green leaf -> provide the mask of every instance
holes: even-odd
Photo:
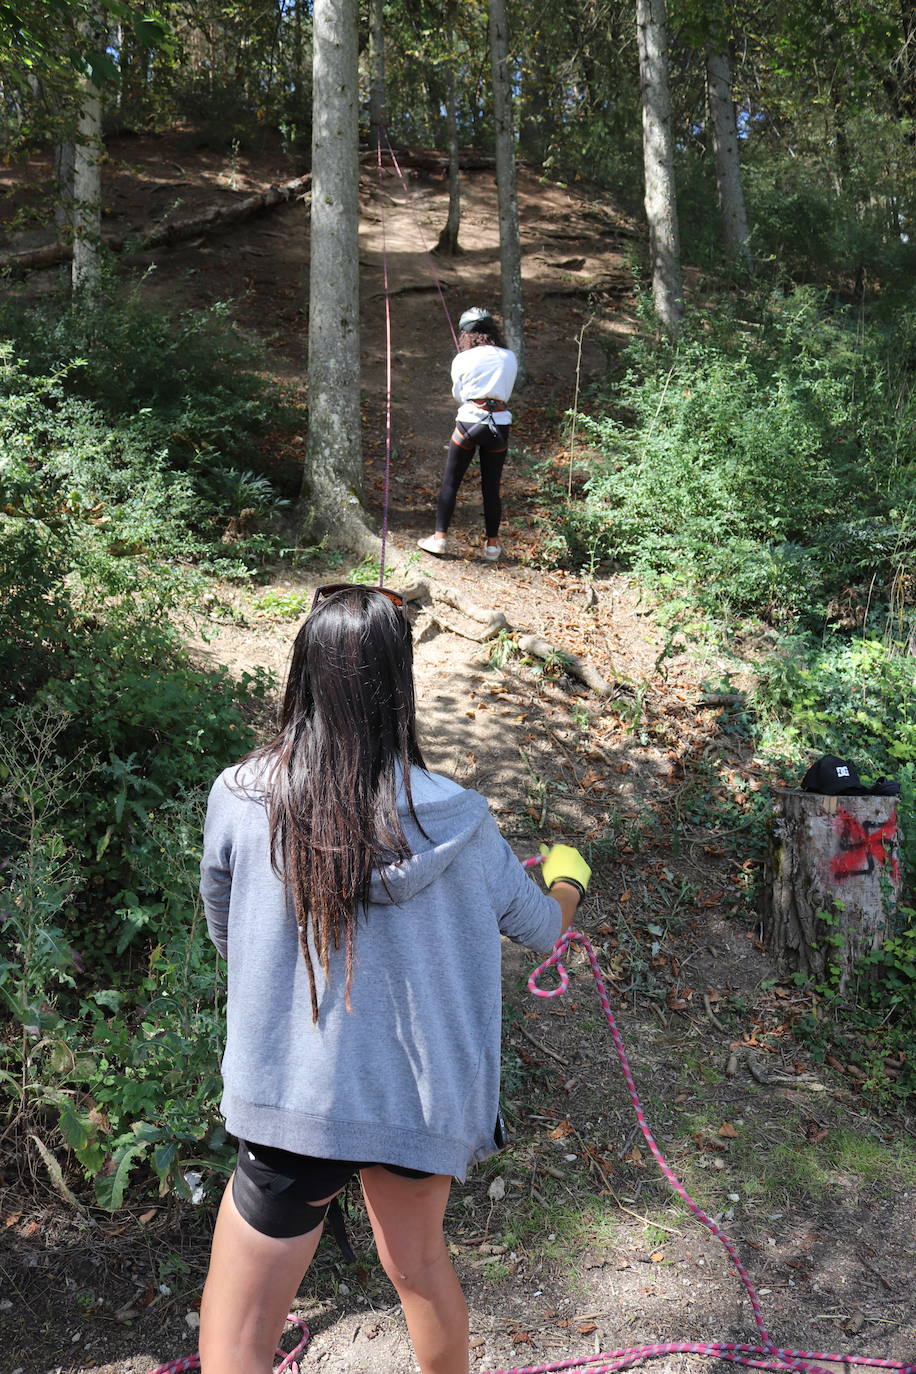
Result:
[[[96,86],[101,87],[107,84],[117,84],[120,80],[120,72],[116,64],[107,53],[97,52],[85,54],[85,61],[88,68],[90,78]]]
[[[38,1150],[47,1168],[56,1189],[68,1204],[78,1211],[82,1213],[85,1209],[69,1188],[64,1178],[60,1164],[43,1142],[36,1134],[30,1133],[30,1138]]]
[[[157,47],[161,45],[168,35],[168,30],[165,24],[158,20],[147,18],[140,18],[133,21],[133,28],[139,45],[147,47]]]
[[[115,1166],[112,1173],[104,1175],[97,1175],[95,1181],[95,1191],[100,1205],[111,1211],[117,1211],[122,1205],[130,1172],[139,1159],[149,1150],[149,1142],[132,1140],[121,1146],[112,1156]]]
[[[99,1006],[106,1007],[113,1012],[117,1012],[120,1008],[123,1001],[123,993],[115,989],[103,989],[93,993],[92,998]]]

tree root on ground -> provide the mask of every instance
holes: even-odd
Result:
[[[502,631],[516,632],[502,612],[478,606],[463,593],[453,588],[437,585],[432,587],[423,580],[401,592],[407,602],[418,601],[428,597],[433,603],[432,609],[424,615],[423,630],[424,636],[434,624],[445,630],[479,643],[487,642]],[[594,665],[565,650],[560,649],[536,634],[518,633],[517,643],[522,653],[547,661],[554,661],[566,672],[577,678],[599,696],[606,697],[613,693],[613,686],[606,681]],[[481,632],[459,627],[442,619],[440,608],[441,604],[453,608],[468,620],[483,626]]]

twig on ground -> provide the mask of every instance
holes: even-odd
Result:
[[[540,1052],[550,1057],[565,1067],[569,1066],[566,1057],[554,1051],[541,1043],[527,1032],[522,1026],[516,1024],[513,1028],[535,1048]]]

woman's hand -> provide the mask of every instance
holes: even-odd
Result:
[[[584,898],[591,876],[591,869],[579,851],[573,847],[563,844],[555,844],[549,848],[546,844],[540,846],[540,852],[544,857],[542,871],[545,883],[548,889],[557,881],[566,881],[580,890],[580,897]]]
[[[591,868],[576,848],[562,844],[556,844],[551,847],[542,844],[540,851],[544,858],[542,869],[544,880],[549,892],[560,905],[563,917],[563,933],[569,928],[585,895],[591,875]]]

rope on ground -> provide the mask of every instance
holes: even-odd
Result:
[[[782,1374],[789,1369],[805,1374],[835,1374],[823,1368],[819,1362],[836,1363],[892,1371],[896,1374],[916,1374],[916,1364],[862,1355],[804,1351],[776,1346],[765,1326],[759,1297],[732,1241],[698,1205],[668,1165],[648,1125],[591,941],[581,932],[571,929],[561,936],[549,957],[530,976],[527,987],[533,995],[548,999],[563,995],[569,986],[569,976],[561,958],[573,942],[582,946],[587,956],[637,1121],[650,1151],[666,1180],[701,1224],[722,1243],[747,1292],[761,1344],[725,1342],[673,1342],[635,1346],[544,1364],[492,1371],[492,1374],[551,1374],[574,1369],[587,1369],[592,1374],[612,1374],[641,1362],[677,1354],[692,1354]],[[294,1350],[283,1356],[274,1374],[295,1374],[299,1367],[293,1362],[305,1350],[311,1335],[303,1320],[291,1314],[287,1320],[300,1328],[301,1340]],[[199,1355],[193,1355],[160,1366],[151,1374],[180,1374],[200,1368]],[[559,978],[558,986],[550,990],[539,987],[540,977],[553,967]],[[541,859],[534,857],[524,861],[524,867],[534,867]]]

